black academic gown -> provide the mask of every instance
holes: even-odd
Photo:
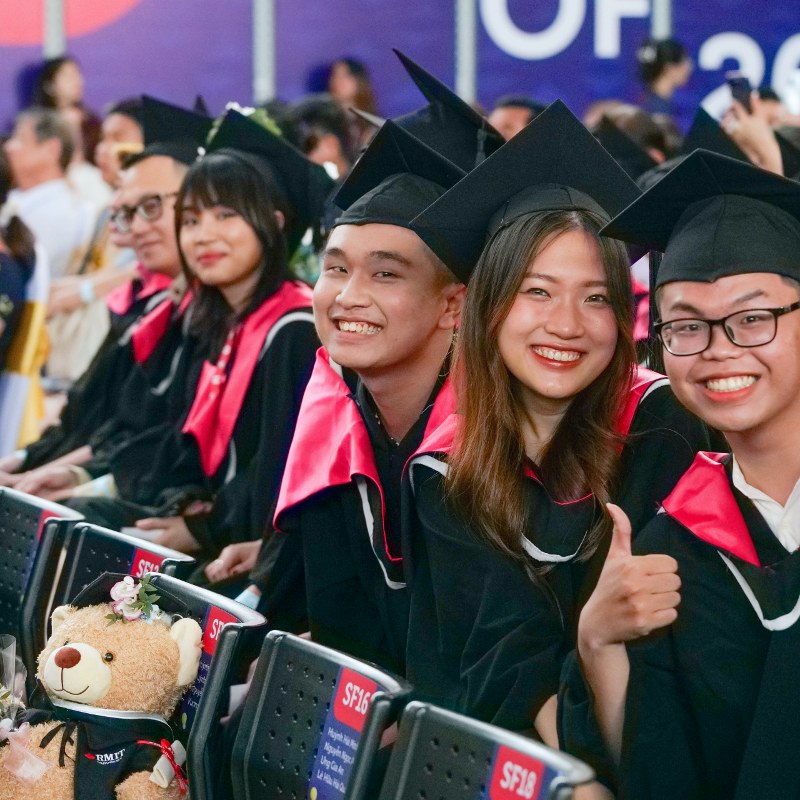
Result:
[[[167,298],[167,290],[137,278],[132,281],[129,302],[116,306],[116,311],[110,314],[111,328],[86,370],[69,390],[66,404],[62,410],[58,424],[49,427],[37,441],[29,445],[20,471],[27,471],[39,467],[93,441],[118,412],[120,400],[125,383],[134,368],[134,361],[130,345],[130,338],[136,323]]]
[[[727,455],[701,453],[664,503],[664,510],[634,539],[635,554],[664,553],[677,559],[681,585],[681,602],[674,625],[628,646],[631,668],[624,729],[620,796],[638,800],[662,798],[689,800],[786,800],[800,797],[800,772],[797,768],[797,745],[800,740],[800,693],[797,688],[800,660],[800,550],[788,554],[750,501],[731,485]]]
[[[407,527],[414,532],[410,576],[411,609],[408,642],[408,678],[420,692],[433,702],[513,730],[529,730],[544,701],[558,692],[561,666],[574,644],[578,611],[594,585],[609,543],[605,542],[588,563],[577,558],[586,534],[596,521],[599,512],[591,495],[570,503],[553,500],[532,467],[526,468],[527,535],[522,543],[534,561],[551,568],[534,582],[521,564],[488,545],[445,499],[446,453],[450,451],[457,422],[454,418],[420,449],[429,453],[413,460],[409,471],[417,522]],[[704,426],[681,408],[661,376],[641,370],[619,425],[619,433],[630,433],[622,453],[621,478],[613,499],[628,513],[635,525],[646,523],[707,438]]]
[[[110,452],[108,460],[120,499],[80,504],[80,509],[89,519],[120,527],[149,515],[168,516],[179,514],[195,498],[213,502],[210,514],[185,518],[189,529],[202,546],[202,557],[213,557],[227,544],[258,538],[266,527],[277,493],[297,414],[318,343],[309,304],[310,291],[290,283],[266,300],[277,307],[273,316],[251,336],[247,328],[215,385],[206,379],[215,368],[197,338],[184,332],[183,350],[168,395],[165,417]],[[239,404],[224,403],[207,411],[199,435],[185,430],[199,401],[208,398],[216,385],[241,390]],[[219,458],[209,459],[205,452],[217,435],[225,438]],[[252,367],[245,375],[238,372],[247,351],[252,355]],[[230,421],[227,437],[221,430]]]
[[[448,415],[454,404],[449,384],[442,376],[421,416],[402,442],[392,443],[380,426],[366,391],[351,374],[345,378],[321,348],[304,400],[278,501],[274,532],[265,537],[259,564],[250,577],[263,590],[262,610],[272,627],[302,628],[306,621],[314,640],[401,673],[404,669],[408,608],[402,549],[403,512],[400,497],[401,473],[427,431]]]

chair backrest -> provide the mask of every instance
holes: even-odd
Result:
[[[48,597],[27,597],[25,602],[29,605],[27,618],[32,621],[30,628],[31,635],[23,640],[22,647],[26,659],[35,660],[44,647],[49,634],[49,619],[53,608],[69,603],[86,586],[104,572],[131,574],[138,579],[148,572],[159,572],[184,579],[188,577],[196,564],[193,558],[177,551],[125,534],[83,522],[79,522],[69,531],[59,528],[48,529],[41,538],[38,558],[31,577],[31,585],[47,585],[51,590]]]
[[[222,733],[219,722],[227,712],[230,686],[235,682],[242,682],[246,668],[240,655],[248,649],[253,649],[253,641],[264,633],[266,622],[263,616],[231,599],[165,574],[155,573],[150,575],[152,585],[169,593],[186,605],[203,630],[203,646],[199,671],[195,684],[187,691],[173,721],[179,737],[187,746],[187,761],[192,800],[212,800],[217,778],[217,760],[221,747]]]
[[[1,488],[0,493],[0,632],[16,635],[25,665],[30,675],[35,671],[35,656],[30,660],[30,649],[24,643],[31,640],[33,627],[39,618],[32,614],[35,607],[46,605],[55,579],[55,567],[50,571],[37,568],[40,557],[40,540],[49,535],[66,536],[69,530],[84,517],[70,509],[8,488]]]
[[[347,797],[351,800],[374,798],[376,789],[375,757],[383,731],[396,720],[410,690],[409,685],[371,665],[311,641],[273,630],[267,635],[244,709],[232,756],[232,780],[236,800],[254,800],[266,797]]]
[[[410,798],[435,798],[441,800],[561,800],[573,797],[573,787],[592,781],[593,771],[580,761],[525,737],[435,706],[415,701],[407,705],[402,717],[398,736],[378,800],[406,800]]]

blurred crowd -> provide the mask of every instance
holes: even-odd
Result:
[[[405,589],[402,559],[391,553],[391,531],[400,549],[404,470],[447,392],[451,348],[479,356],[469,363],[482,387],[525,384],[499,340],[480,350],[495,315],[508,317],[518,286],[503,285],[502,259],[481,256],[483,246],[512,249],[503,216],[515,201],[500,190],[525,175],[527,159],[543,169],[565,169],[565,180],[542,182],[581,188],[559,212],[580,213],[582,222],[556,231],[565,258],[582,264],[578,240],[591,239],[593,260],[600,259],[597,232],[645,190],[672,180],[697,148],[787,179],[800,176],[800,116],[769,87],[745,87],[732,75],[730,107],[720,121],[698,107],[690,128],[683,132],[674,119],[674,93],[691,80],[692,59],[679,42],[649,40],[635,52],[642,84],[640,104],[599,97],[575,121],[563,106],[538,103],[535,87],[499,97],[491,108],[470,107],[404,54],[397,54],[421,94],[420,108],[386,121],[364,64],[346,57],[329,66],[326,92],[244,109],[234,101],[216,116],[199,96],[185,109],[148,96],[118,99],[98,114],[85,106],[81,67],[68,55],[42,63],[31,105],[20,111],[0,150],[0,484],[68,505],[90,520],[198,556],[196,581],[264,611],[272,626],[303,632],[401,673],[405,668],[404,639],[416,617],[391,590]],[[599,289],[580,306],[617,313],[605,364],[589,382],[561,398],[578,424],[591,417],[592,452],[564,426],[507,451],[533,476],[541,464],[558,476],[554,484],[577,505],[585,487],[610,501],[610,475],[626,432],[598,398],[623,390],[620,374],[653,353],[650,240],[628,237],[629,246],[603,244]],[[515,485],[523,470],[502,476],[503,456],[485,431],[497,430],[468,419],[471,432],[453,480],[473,517],[511,530],[501,480],[519,505],[568,514],[542,487],[534,502]],[[574,552],[555,554],[493,539],[482,558],[498,560],[498,585],[523,594],[541,586],[590,541],[611,529],[593,501],[570,522],[579,535]],[[366,449],[374,465],[343,465],[319,446],[320,431],[341,431]],[[334,571],[351,530],[335,520],[363,513],[370,533],[338,579]],[[283,511],[298,516],[315,545],[289,543],[278,526]],[[484,405],[493,414],[526,429],[509,392]],[[643,525],[660,500],[649,472],[637,488]],[[491,719],[520,729],[529,708],[511,710],[516,685]],[[536,357],[562,371],[583,355],[542,346]],[[466,293],[467,332],[454,333],[471,270],[497,271]],[[554,690],[544,693],[536,731],[555,731]],[[403,270],[423,262],[431,280],[413,293]],[[578,577],[575,586],[553,588],[571,599],[569,637],[577,624]],[[488,604],[466,622],[448,611],[445,632],[477,623]],[[362,365],[356,352],[371,336],[377,364]],[[631,312],[626,284],[631,263],[634,306],[632,337],[624,324]],[[367,263],[377,286],[362,287],[355,263]],[[381,394],[384,363],[392,367],[392,396]],[[674,411],[681,446],[695,443],[680,426],[685,411]],[[401,378],[421,370],[429,382],[403,387]],[[364,593],[381,613],[358,611],[358,591]],[[327,490],[352,484],[358,491],[340,501]],[[407,420],[391,416],[416,391]],[[374,472],[378,498],[357,481]],[[376,244],[363,231],[377,226],[384,238]],[[507,292],[504,309],[486,286]],[[655,445],[647,465],[663,468]],[[691,319],[712,328],[726,319]],[[336,616],[347,606],[353,629]],[[535,131],[547,129],[550,140],[537,143]],[[547,205],[527,208],[531,215],[553,210]],[[505,585],[506,558],[515,577]],[[674,458],[674,479],[686,466]]]

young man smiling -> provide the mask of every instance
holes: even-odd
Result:
[[[261,605],[272,625],[301,626],[307,617],[313,639],[398,671],[403,670],[407,621],[407,602],[402,560],[400,487],[403,468],[427,430],[450,411],[453,401],[446,380],[448,355],[464,296],[463,276],[456,277],[409,227],[412,219],[463,175],[462,171],[394,124],[387,121],[340,190],[335,202],[344,210],[329,237],[313,299],[316,328],[323,343],[302,406],[278,501],[274,532],[266,537],[252,580],[263,593]]]
[[[726,436],[733,455],[701,453],[662,505],[662,512],[639,533],[624,556],[625,519],[616,516],[615,540],[597,589],[612,584],[613,561],[628,562],[628,579],[638,564],[656,564],[638,557],[674,559],[642,577],[637,601],[619,596],[616,615],[589,632],[581,617],[582,641],[605,639],[605,648],[620,654],[620,641],[644,637],[628,646],[630,673],[621,742],[620,796],[635,798],[788,798],[800,795],[796,750],[800,734],[800,697],[796,684],[800,658],[800,449],[800,277],[800,185],[725,157],[698,150],[607,226],[604,233],[666,252],[654,287],[661,321],[657,326],[673,391],[685,406]],[[593,684],[599,704],[608,708],[608,692],[595,680]],[[581,655],[591,660],[601,648],[581,647]],[[626,606],[637,606],[639,614],[626,616]]]

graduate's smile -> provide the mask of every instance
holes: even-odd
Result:
[[[731,401],[743,397],[758,380],[757,376],[750,374],[736,374],[725,376],[717,376],[705,379],[701,383],[709,397],[719,402]]]
[[[208,251],[200,254],[197,258],[198,262],[203,265],[213,265],[226,256],[226,253],[218,251]]]
[[[353,333],[362,336],[371,336],[376,334],[383,330],[382,326],[367,321],[357,320],[351,320],[338,319],[334,321],[340,331],[346,333]]]
[[[583,355],[582,351],[575,350],[550,346],[536,345],[532,345],[531,349],[536,357],[548,366],[558,369],[569,368],[576,365]]]

